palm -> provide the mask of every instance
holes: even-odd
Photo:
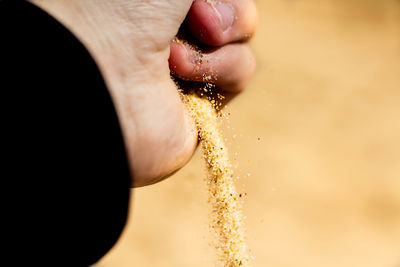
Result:
[[[128,147],[129,154],[136,186],[154,183],[185,164],[190,157],[196,145],[197,135],[190,117],[185,111],[175,85],[171,80],[168,59],[170,55],[170,43],[178,31],[191,5],[192,0],[146,1],[133,1],[121,1],[121,10],[126,14],[121,17],[125,32],[118,44],[125,42],[125,52],[117,57],[125,61],[124,67],[131,66],[126,73],[110,83],[121,116]],[[108,76],[114,77],[119,73],[113,73]]]

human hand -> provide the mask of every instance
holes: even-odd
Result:
[[[226,0],[222,1],[198,0],[83,0],[30,0],[35,4],[50,13],[74,33],[89,51],[99,66],[116,107],[123,133],[135,186],[144,186],[157,182],[179,169],[191,158],[197,144],[197,132],[191,117],[186,111],[175,85],[170,76],[170,69],[177,76],[190,81],[203,81],[204,74],[220,89],[231,95],[242,91],[254,70],[255,63],[249,48],[244,42],[252,36],[255,30],[257,18],[256,8],[252,0]],[[177,43],[172,41],[181,27],[205,47],[203,60],[208,64],[199,65],[196,51],[190,46]]]

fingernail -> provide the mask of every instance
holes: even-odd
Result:
[[[180,43],[181,46],[185,49],[187,58],[189,63],[196,64],[202,63],[202,54],[198,51],[196,49],[192,48],[190,44],[184,43]]]
[[[213,6],[219,17],[220,19],[222,32],[227,30],[233,25],[235,17],[233,8],[229,5],[223,2],[216,2]]]

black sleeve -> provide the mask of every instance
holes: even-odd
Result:
[[[3,202],[1,216],[6,225],[2,229],[1,247],[7,246],[2,254],[12,258],[11,266],[87,266],[96,262],[114,245],[123,230],[127,217],[131,180],[126,153],[118,119],[111,99],[98,68],[86,49],[68,30],[42,10],[25,1],[0,1],[0,51],[1,163],[2,196],[8,195]]]

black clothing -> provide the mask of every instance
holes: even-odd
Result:
[[[9,194],[3,202],[1,216],[6,225],[0,241],[6,246],[4,254],[12,260],[8,266],[87,266],[96,262],[115,244],[125,224],[128,210],[131,179],[120,125],[110,96],[98,68],[86,49],[68,30],[42,10],[27,2],[15,1],[0,1],[0,50],[1,164],[2,195]]]

